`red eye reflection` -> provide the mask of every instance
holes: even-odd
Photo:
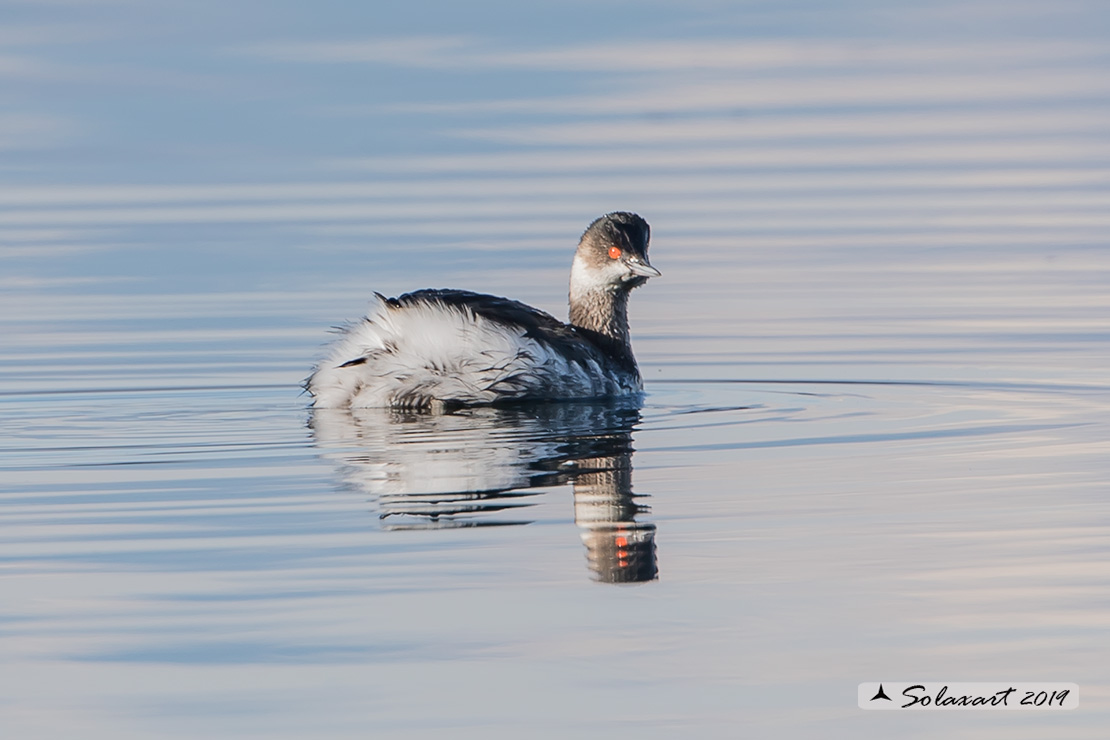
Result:
[[[608,254],[611,259],[617,259],[621,257],[622,252],[620,248],[613,245],[609,250]]]

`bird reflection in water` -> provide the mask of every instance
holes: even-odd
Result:
[[[376,500],[384,527],[391,530],[523,525],[531,522],[523,517],[541,487],[573,485],[575,521],[586,548],[589,567],[595,579],[607,583],[643,582],[657,579],[654,524],[636,519],[649,511],[632,491],[632,432],[640,417],[638,407],[613,402],[548,404],[515,408],[468,408],[445,414],[406,414],[384,409],[314,409],[309,422],[322,455],[338,464],[344,485]]]

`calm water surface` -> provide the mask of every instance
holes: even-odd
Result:
[[[80,7],[65,25],[27,5],[1,33],[0,202],[0,735],[13,738],[290,737],[786,737],[1102,738],[1110,721],[1110,374],[1110,24],[1101,3],[842,4],[654,5],[631,18],[620,3],[524,11],[495,3],[379,11],[330,2],[325,14],[284,7],[233,17],[223,6]],[[649,390],[643,405],[571,404],[421,417],[374,410],[311,412],[299,388],[333,325],[360,315],[371,293],[458,286],[522,299],[562,317],[573,245],[589,220],[612,209],[636,209],[653,224],[652,262],[664,273],[632,296],[633,338]],[[864,713],[854,706],[857,683],[880,680],[1075,681],[1082,701],[1074,712]]]

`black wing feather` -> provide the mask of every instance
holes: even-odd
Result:
[[[566,357],[580,364],[596,363],[602,367],[614,362],[622,367],[630,363],[634,372],[635,362],[620,344],[600,334],[568,325],[545,312],[515,300],[458,289],[423,289],[386,300],[390,306],[400,308],[423,303],[436,303],[446,306],[463,308],[490,321],[518,327],[526,337],[547,344]]]

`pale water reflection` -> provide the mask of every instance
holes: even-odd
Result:
[[[444,415],[406,414],[379,409],[314,409],[310,420],[315,442],[337,466],[345,487],[373,500],[386,530],[433,529],[531,524],[526,515],[535,489],[572,485],[574,520],[586,549],[589,568],[596,579],[608,583],[644,582],[657,578],[655,525],[642,519],[651,510],[632,489],[633,430],[640,421],[639,403],[576,403],[462,409]]]

